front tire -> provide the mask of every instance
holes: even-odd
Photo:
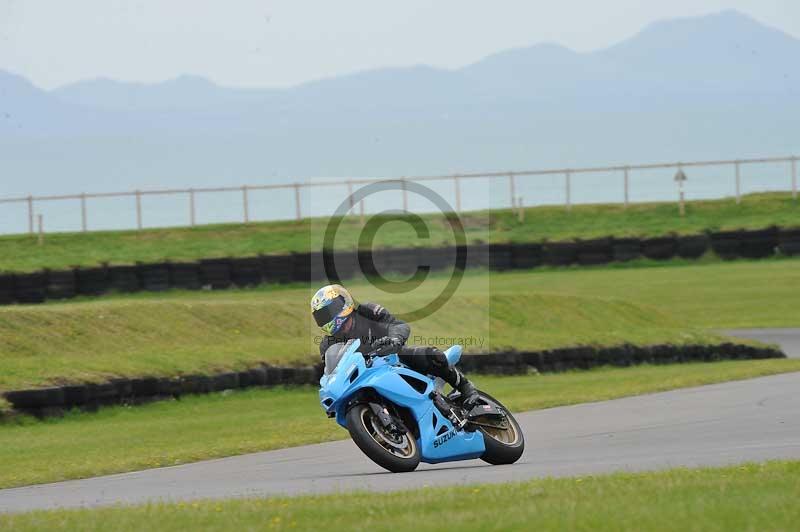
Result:
[[[524,451],[524,436],[521,428],[516,420],[504,405],[486,393],[479,391],[480,399],[478,403],[491,404],[503,412],[508,421],[508,429],[493,429],[482,427],[477,428],[483,434],[486,449],[481,459],[489,464],[496,465],[512,464],[520,458]]]
[[[368,405],[363,403],[352,406],[348,411],[346,417],[347,427],[352,439],[363,453],[378,465],[389,471],[397,473],[414,471],[420,462],[420,452],[415,438],[410,432],[400,435],[388,433]]]

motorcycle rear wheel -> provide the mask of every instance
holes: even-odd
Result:
[[[486,449],[481,458],[485,462],[495,465],[511,464],[517,461],[522,455],[524,451],[524,436],[521,428],[516,420],[504,405],[486,393],[479,391],[480,398],[479,403],[491,404],[503,412],[508,422],[508,429],[478,427],[483,436]]]
[[[347,427],[352,439],[363,453],[378,465],[389,471],[397,473],[413,471],[420,463],[420,452],[415,438],[409,431],[401,436],[388,433],[378,418],[367,404],[360,403],[353,406],[348,410],[346,417]]]

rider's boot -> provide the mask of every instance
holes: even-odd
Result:
[[[468,408],[477,402],[479,396],[477,391],[473,384],[456,368],[450,365],[444,353],[434,347],[427,347],[426,353],[430,366],[431,373],[441,378],[455,389],[460,392],[462,405]]]
[[[456,368],[451,368],[454,375],[454,382],[449,382],[450,385],[460,393],[462,405],[468,409],[478,401],[479,397],[478,391],[468,378]]]

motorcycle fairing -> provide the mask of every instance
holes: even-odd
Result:
[[[351,399],[359,390],[370,389],[398,406],[407,408],[412,414],[419,429],[418,443],[422,462],[431,463],[479,458],[486,451],[483,436],[479,431],[469,432],[455,429],[453,425],[434,405],[429,395],[434,389],[435,381],[400,364],[397,355],[374,358],[369,369],[362,354],[357,351],[360,342],[356,339],[347,349],[334,371],[320,379],[320,402],[327,413],[335,415],[337,423],[346,428],[346,410]],[[448,359],[457,362],[461,354],[460,345],[447,350]]]

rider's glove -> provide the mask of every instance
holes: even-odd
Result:
[[[400,338],[394,337],[384,336],[373,343],[372,347],[376,349],[387,347],[392,347],[398,349],[403,346],[403,342]]]

